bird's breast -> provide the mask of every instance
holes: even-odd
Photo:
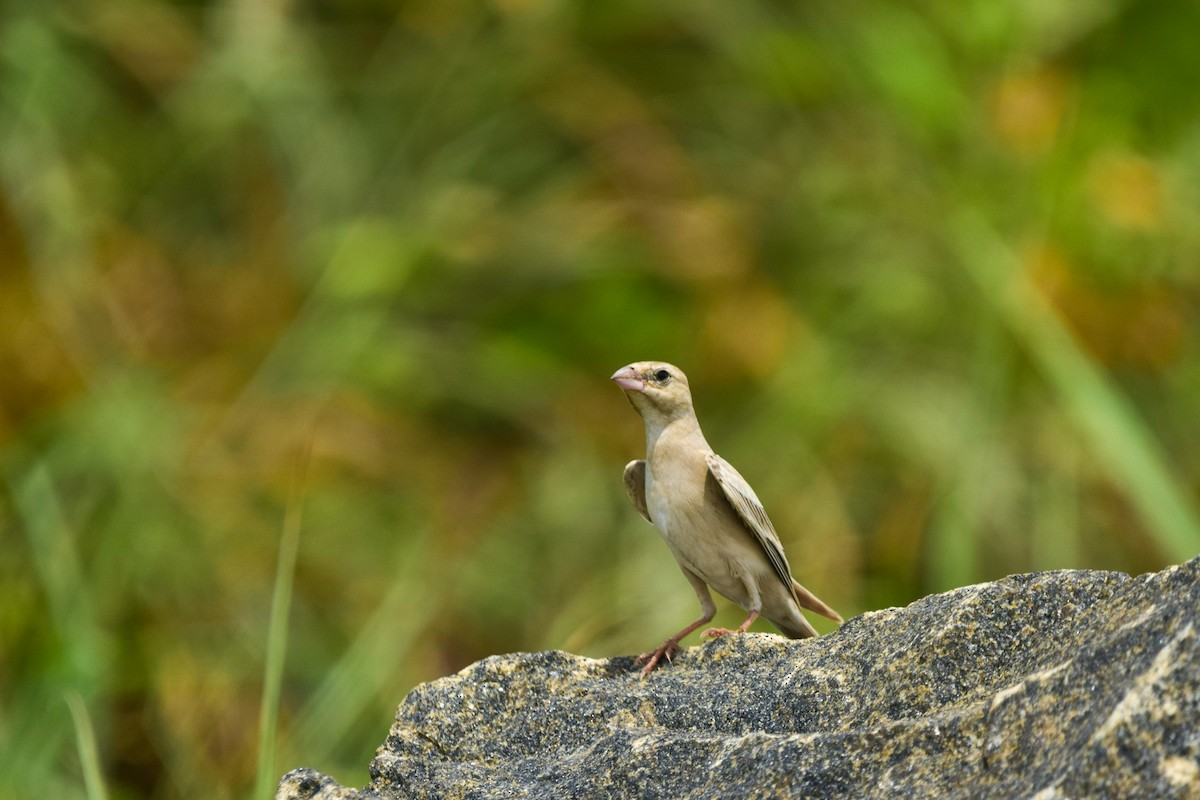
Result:
[[[678,465],[648,465],[646,476],[646,499],[651,518],[665,538],[670,542],[677,538],[683,529],[695,524],[697,517],[703,513],[704,497],[704,473],[696,474],[694,470]]]
[[[652,520],[669,547],[680,561],[699,574],[710,574],[715,570],[712,562],[717,554],[713,549],[713,545],[729,536],[729,526],[732,520],[726,509],[706,495],[707,469],[700,460],[701,468],[697,469],[692,465],[675,465],[670,469],[647,469],[647,504]]]
[[[746,608],[749,601],[745,588],[747,579],[758,584],[758,573],[765,571],[769,574],[770,566],[761,548],[744,528],[715,482],[710,480],[703,452],[695,459],[659,460],[657,464],[648,463],[646,477],[647,506],[654,524],[678,562],[718,592]]]

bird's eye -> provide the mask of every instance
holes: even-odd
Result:
[[[671,376],[669,372],[665,369],[661,369],[654,374],[655,380],[660,383],[665,383],[669,380]]]

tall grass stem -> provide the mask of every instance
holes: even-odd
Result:
[[[298,554],[302,517],[303,495],[311,449],[311,443],[299,457],[294,481],[285,515],[269,620],[260,715],[257,775],[254,797],[258,800],[266,800],[271,797],[275,778],[275,757],[278,732],[278,713],[287,645],[287,626],[291,602],[295,567]]]

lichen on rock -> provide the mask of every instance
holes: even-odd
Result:
[[[411,691],[371,766],[372,783],[362,790],[348,789],[309,769],[284,775],[276,800],[372,800],[407,798],[1008,797],[1200,798],[1200,558],[1137,579],[1111,572],[1059,571],[1020,575],[924,598],[908,606],[863,614],[823,638],[795,641],[768,634],[731,635],[684,651],[642,681],[631,658],[590,659],[559,652],[524,653],[492,657]]]

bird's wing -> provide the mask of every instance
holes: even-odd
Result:
[[[646,460],[633,460],[626,465],[624,472],[624,482],[630,501],[637,511],[649,522],[653,523],[649,514],[645,494],[645,478]]]
[[[775,530],[758,498],[746,480],[726,461],[714,453],[709,453],[705,457],[709,472],[717,482],[726,497],[746,527],[760,544],[781,581],[794,594],[793,579],[790,573],[790,568]]]

